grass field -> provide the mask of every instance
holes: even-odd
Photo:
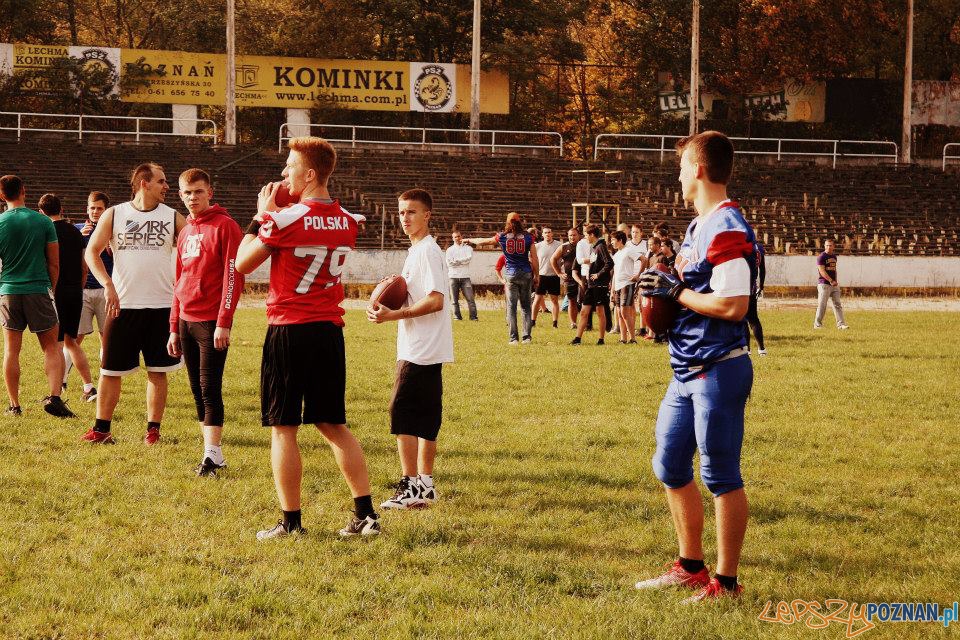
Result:
[[[230,468],[220,480],[197,479],[191,472],[199,457],[200,441],[185,373],[175,374],[160,446],[142,446],[144,375],[129,377],[114,426],[116,447],[82,447],[77,438],[93,423],[94,407],[79,402],[76,377],[68,394],[78,420],[58,421],[43,414],[39,348],[25,344],[22,419],[4,419],[0,461],[0,638],[725,638],[843,638],[846,628],[835,623],[823,630],[758,621],[766,602],[837,598],[858,602],[953,602],[958,598],[960,505],[960,345],[957,314],[851,312],[849,332],[811,330],[810,311],[766,312],[769,356],[755,361],[756,377],[748,412],[743,470],[752,509],[740,577],[747,590],[741,603],[684,608],[677,592],[637,594],[632,582],[659,572],[677,551],[662,491],[650,468],[655,413],[670,374],[665,349],[648,344],[594,346],[568,347],[569,331],[537,328],[531,347],[508,348],[501,311],[481,312],[481,322],[455,324],[457,362],[445,368],[445,413],[436,473],[441,502],[431,511],[383,514],[384,534],[375,540],[341,542],[335,536],[353,504],[320,434],[305,428],[301,438],[305,460],[304,539],[258,545],[254,533],[278,518],[269,465],[269,433],[259,426],[258,376],[264,310],[240,309],[226,379],[227,417],[224,446]],[[387,497],[399,471],[386,413],[394,367],[396,327],[370,326],[357,310],[347,316],[348,419],[366,450],[377,503]],[[886,623],[858,638],[944,637],[958,633],[936,624]],[[711,507],[707,529],[708,565],[715,559]]]

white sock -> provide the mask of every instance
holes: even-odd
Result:
[[[434,487],[433,475],[419,474],[419,480],[425,487],[430,488]]]
[[[94,385],[91,383],[84,383],[83,388],[84,392],[88,392],[94,388]]]
[[[222,451],[221,446],[210,445],[206,445],[204,449],[204,457],[210,458],[213,463],[219,465],[224,465],[224,457]]]
[[[64,374],[62,382],[66,384],[68,380],[68,376],[73,364],[72,358],[68,350],[64,348],[63,350],[63,354],[65,362]]]

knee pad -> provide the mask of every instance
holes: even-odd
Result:
[[[671,489],[678,489],[690,483],[693,479],[693,472],[692,459],[686,460],[671,459],[671,456],[666,452],[658,448],[654,454],[652,460],[652,466],[656,477],[667,487]]]

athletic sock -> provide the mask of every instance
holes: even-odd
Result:
[[[204,457],[209,458],[215,465],[224,465],[224,457],[222,451],[221,446],[208,445],[204,447]]]
[[[83,386],[83,390],[85,393],[91,391],[94,387],[95,386],[91,383],[84,383]]]
[[[148,421],[147,426],[147,431],[153,430],[154,429],[159,430],[162,423],[158,422],[152,422]]]
[[[283,515],[283,521],[282,521],[285,531],[290,532],[297,531],[302,529],[301,522],[301,510],[297,510],[295,511],[282,511]]]
[[[62,383],[65,384],[68,382],[68,377],[69,373],[73,366],[72,356],[70,354],[68,350],[64,349],[63,353],[65,361],[65,366],[63,378]]]
[[[694,574],[700,572],[705,568],[705,564],[703,560],[697,560],[680,557],[679,560],[682,568],[689,573]]]
[[[93,428],[95,432],[104,433],[109,433],[111,429],[111,420],[100,419],[96,419],[94,428]]]
[[[355,514],[358,519],[363,519],[369,516],[376,515],[372,503],[372,499],[370,495],[366,495],[354,498],[355,506]]]
[[[735,591],[738,585],[737,576],[727,576],[716,574],[715,577],[724,589],[730,591]]]
[[[433,476],[425,474],[419,474],[418,476],[419,480],[425,487],[429,488],[433,488],[434,486]]]

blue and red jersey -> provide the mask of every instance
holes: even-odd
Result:
[[[710,283],[715,267],[731,260],[745,259],[749,268],[751,290],[755,287],[757,276],[757,262],[754,231],[745,220],[736,202],[726,200],[711,213],[696,219],[689,225],[676,260],[676,268],[687,287],[699,293],[713,293]],[[682,306],[668,338],[671,363],[676,377],[683,382],[692,378],[700,372],[689,368],[704,365],[748,344],[748,328],[745,320],[730,321],[707,317]]]
[[[532,268],[529,257],[531,249],[534,245],[534,240],[529,233],[525,232],[521,235],[510,233],[506,234],[500,233],[494,237],[500,247],[506,260],[505,270],[507,275],[514,275],[518,273],[532,273]]]

